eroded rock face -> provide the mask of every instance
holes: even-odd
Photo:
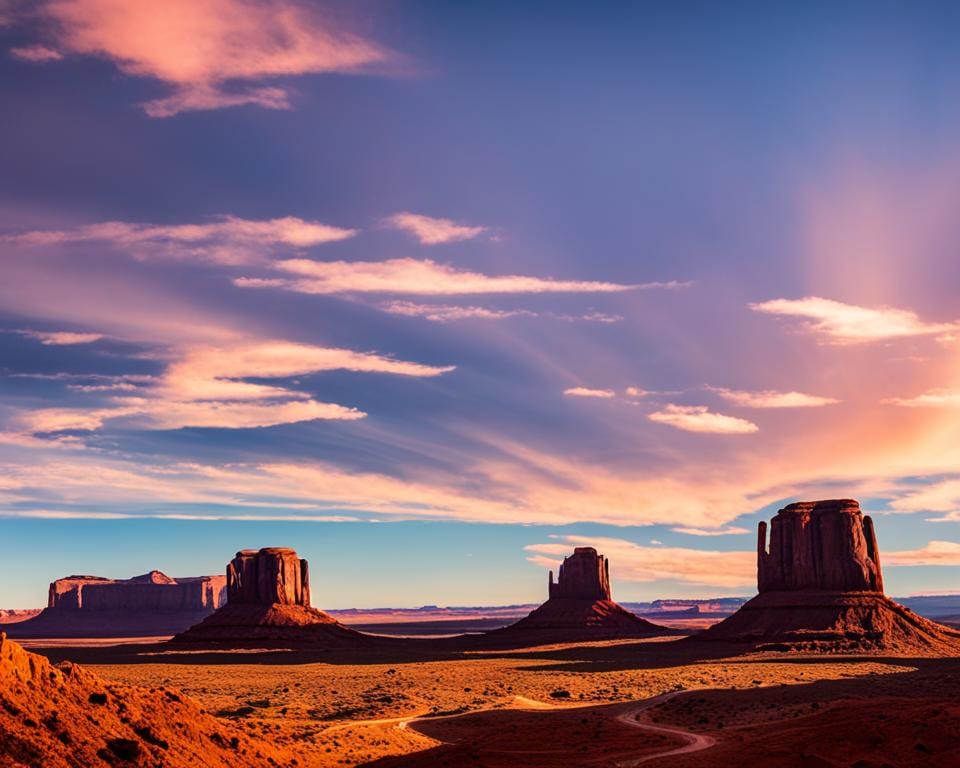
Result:
[[[767,523],[759,523],[758,548],[758,592],[810,590],[837,591],[867,591],[884,592],[876,538],[871,517],[863,516],[857,500],[844,499],[789,504],[771,520],[769,550],[766,543]]]
[[[294,549],[286,548],[264,548],[259,550],[245,550],[238,552],[233,560],[227,565],[227,600],[228,604],[287,605],[311,606],[310,595],[308,565],[306,560],[299,559]]]
[[[609,565],[607,559],[591,547],[577,547],[571,556],[565,558],[559,569],[556,584],[551,570],[549,577],[548,598],[560,598],[591,600],[612,600],[609,576]]]
[[[123,611],[127,612],[176,611],[213,611],[223,603],[226,580],[223,576],[186,577],[174,579],[154,569],[145,574],[124,580],[105,579],[101,577],[75,575],[56,580],[50,584],[48,596],[48,609],[68,611]]]

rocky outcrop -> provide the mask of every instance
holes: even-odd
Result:
[[[872,519],[861,515],[859,503],[854,499],[793,503],[780,510],[771,522],[769,548],[767,549],[767,524],[760,521],[758,536],[758,589],[759,593],[810,589],[832,591],[869,591],[884,592],[876,537]]]
[[[145,574],[121,581],[96,576],[74,575],[52,581],[48,590],[48,606],[35,618],[3,626],[11,637],[104,637],[172,635],[201,620],[223,604],[226,596],[226,580],[225,576],[170,577],[160,571],[152,570]]]
[[[960,652],[960,633],[921,617],[884,595],[878,544],[872,520],[862,515],[858,502],[848,499],[793,503],[780,510],[771,522],[769,546],[765,521],[758,525],[758,595],[741,607],[736,613],[697,636],[695,640],[717,640],[749,644],[758,649],[839,652],[877,651],[929,655]]]
[[[600,555],[593,547],[577,547],[571,556],[566,557],[558,570],[557,580],[554,584],[553,570],[549,571],[548,588],[548,599],[563,598],[586,600],[612,600],[609,576],[609,564],[606,557]]]
[[[205,712],[184,694],[162,687],[149,689],[109,683],[81,667],[66,661],[54,667],[46,658],[27,651],[0,632],[0,764],[6,768],[41,766],[48,768],[76,768],[80,766],[164,766],[168,768],[254,768],[298,765],[296,757]]]
[[[551,570],[548,581],[548,600],[522,619],[510,626],[464,640],[469,645],[495,647],[532,645],[562,642],[671,635],[680,633],[640,618],[612,600],[608,560],[591,547],[579,547],[560,564],[556,583]]]
[[[231,603],[298,605],[310,607],[309,573],[307,561],[299,558],[292,548],[265,548],[258,550],[241,550],[228,565],[226,574],[227,592],[227,601]]]
[[[226,568],[227,603],[200,623],[175,636],[171,642],[199,647],[224,646],[230,647],[292,645],[314,649],[349,647],[374,639],[344,626],[327,614],[311,607],[308,563],[289,548],[265,548],[239,551]]]

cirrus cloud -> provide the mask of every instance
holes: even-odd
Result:
[[[19,330],[18,334],[40,341],[41,345],[50,346],[65,346],[87,344],[93,343],[105,338],[103,334],[97,333],[72,332],[68,331],[53,331]]]
[[[960,407],[960,391],[939,389],[929,391],[913,397],[905,398],[888,398],[881,401],[885,404],[914,408],[953,408]]]
[[[516,275],[493,276],[461,269],[429,260],[400,258],[377,262],[318,261],[309,259],[287,259],[274,262],[272,267],[295,277],[289,278],[238,278],[233,281],[237,286],[254,288],[275,287],[310,294],[369,293],[435,295],[574,293],[610,293],[653,288],[677,288],[683,284],[655,282],[640,284],[625,284],[595,281],[560,280]]]
[[[752,310],[767,314],[798,318],[806,321],[805,327],[831,343],[840,344],[853,344],[932,335],[947,335],[960,329],[960,322],[934,323],[922,321],[914,311],[889,307],[869,308],[818,297],[806,297],[799,299],[778,299],[748,304]]]
[[[569,396],[589,398],[609,399],[615,397],[615,391],[608,389],[597,389],[577,386],[579,387],[568,388],[564,390],[563,394]]]
[[[834,398],[808,394],[794,391],[784,392],[770,390],[752,391],[734,390],[723,388],[710,387],[706,388],[729,402],[742,407],[760,409],[820,407],[841,402]]]

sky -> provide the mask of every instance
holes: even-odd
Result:
[[[512,604],[543,600],[548,570],[576,546],[593,545],[610,557],[615,599],[751,595],[755,590],[756,524],[794,500],[853,496],[875,519],[889,593],[960,592],[960,232],[955,211],[960,188],[960,52],[954,43],[960,8],[951,3],[630,3],[229,0],[0,0],[0,607],[42,606],[49,580],[75,572],[125,578],[156,567],[175,576],[219,572],[241,547],[292,546],[311,562],[313,600],[320,608]]]

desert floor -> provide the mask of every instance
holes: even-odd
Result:
[[[160,645],[32,647],[54,659],[72,658],[109,680],[136,685],[177,687],[208,711],[297,751],[301,766],[523,766],[527,768],[586,766],[802,766],[807,767],[960,766],[960,659],[803,656],[794,654],[736,655],[736,648],[669,639],[537,647],[515,651],[390,654],[367,657],[278,651],[173,654]]]

